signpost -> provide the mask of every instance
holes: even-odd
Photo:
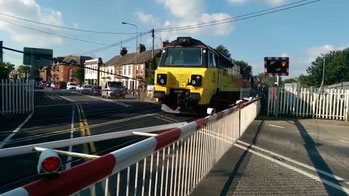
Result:
[[[276,86],[273,87],[273,101],[277,103],[275,108],[277,112],[278,111],[279,103],[278,94],[279,96],[279,90],[280,76],[288,76],[289,74],[289,57],[265,57],[264,60],[265,75],[268,76],[276,76],[277,78],[277,82]],[[275,114],[276,116],[278,115],[276,111]]]
[[[40,67],[47,66],[51,66],[52,63],[53,51],[52,49],[34,48],[32,48],[24,47],[23,64],[26,65],[31,65],[31,67],[30,78],[33,79],[37,77],[39,77],[35,71],[36,69],[37,71]]]

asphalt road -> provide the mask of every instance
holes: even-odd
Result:
[[[0,120],[4,126],[0,126],[0,142],[2,142],[3,148],[7,148],[24,145],[66,139],[74,137],[121,131],[136,128],[147,127],[166,124],[186,121],[190,121],[196,117],[190,116],[182,116],[163,113],[160,109],[160,104],[140,101],[127,96],[126,99],[104,99],[100,97],[79,94],[74,91],[63,90],[55,91],[48,89],[44,89],[45,97],[38,98],[34,114],[12,137],[8,138],[13,132],[27,117],[26,115],[8,117]],[[10,190],[39,178],[37,174],[36,169],[39,153],[34,152],[29,154],[1,158],[0,165],[0,193]],[[74,146],[70,149],[74,152],[78,152],[101,155],[123,147],[144,139],[144,137],[136,136],[117,139]],[[68,168],[84,161],[83,159],[74,158],[70,159],[66,157],[62,156],[62,161]],[[69,150],[68,146],[62,150]],[[3,143],[6,137],[7,142]]]
[[[206,177],[197,187],[192,195],[307,195],[347,195],[342,191],[349,190],[349,137],[348,133],[349,129],[348,122],[328,120],[306,119],[280,119],[276,120],[264,119],[256,120],[252,123],[239,141],[222,158]],[[319,180],[310,177],[312,176]]]

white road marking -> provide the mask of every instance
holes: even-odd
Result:
[[[178,122],[178,120],[170,118],[170,117],[161,116],[160,114],[155,114],[155,116],[154,117],[167,122],[173,123],[174,122]]]
[[[57,98],[53,96],[48,95],[48,97],[54,100],[58,99]]]
[[[25,125],[23,124],[26,124],[32,116],[34,114],[32,113],[28,115],[28,116],[16,129],[9,135],[0,143],[0,149],[9,142],[10,139]]]
[[[110,100],[111,99],[107,99],[99,97],[92,96],[88,95],[84,95],[86,96],[94,99],[102,100],[108,102],[114,103],[121,106],[126,107],[131,107],[133,106],[122,102]]]
[[[71,140],[73,138],[74,128],[74,120],[75,112],[74,105],[72,105],[72,112],[71,125],[71,129],[70,136]],[[66,165],[65,169],[67,169],[71,168],[71,166],[72,156],[68,156],[67,158],[67,162],[68,162]],[[72,145],[70,145],[68,151],[71,152],[72,152]]]
[[[240,140],[237,140],[237,142],[246,146],[250,146],[250,147],[258,150],[272,155],[275,156],[279,157],[285,160],[300,166],[316,172],[320,173],[329,177],[337,180],[340,181],[344,182],[345,184],[349,184],[349,180],[343,178],[332,174],[322,170],[316,168],[303,163],[299,162],[295,160],[284,156],[279,154],[254,145],[252,145],[248,143],[244,142]]]
[[[267,125],[271,127],[278,128],[285,129],[286,127],[276,125],[270,124]]]
[[[344,143],[348,143],[349,145],[349,141],[343,140],[337,140]]]
[[[321,179],[321,178],[317,176],[300,169],[293,166],[280,161],[265,155],[248,148],[235,143],[234,146],[235,146],[242,149],[252,153],[263,158],[280,165],[299,173],[310,178],[323,183],[331,187],[349,194],[349,189],[346,188],[338,185],[334,183],[324,179]]]
[[[62,96],[58,96],[70,102],[75,102],[75,101],[69,98]]]

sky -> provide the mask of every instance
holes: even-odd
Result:
[[[5,46],[21,50],[25,47],[46,48],[53,49],[54,56],[77,55],[85,55],[102,58],[104,62],[119,54],[120,46],[115,47],[94,53],[87,52],[132,37],[136,30],[134,26],[121,24],[122,21],[137,25],[139,33],[155,29],[190,25],[200,23],[205,23],[238,16],[294,2],[297,0],[140,0],[58,0],[0,0],[0,38]],[[290,77],[295,77],[306,73],[306,69],[317,56],[332,50],[338,50],[349,47],[348,0],[322,0],[313,4],[258,17],[204,28],[173,32],[155,32],[155,45],[158,49],[164,40],[172,40],[179,36],[189,36],[199,39],[208,45],[215,47],[222,44],[229,49],[234,59],[243,60],[252,65],[254,74],[263,73],[264,56],[290,56]],[[98,31],[130,33],[128,34],[101,34],[81,32],[51,27],[23,21],[2,15],[5,14],[19,17],[53,25]],[[4,50],[4,60],[18,65],[22,64],[22,54]],[[149,50],[151,46],[151,36],[147,34],[139,39],[138,43],[143,43]],[[131,52],[135,50],[135,41],[122,44]],[[72,37],[77,40],[68,39],[67,37]],[[83,42],[78,40],[83,40],[94,43]]]

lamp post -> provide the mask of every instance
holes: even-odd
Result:
[[[138,26],[134,24],[126,22],[121,22],[121,24],[130,25],[135,27],[136,29],[136,45],[135,60],[135,64],[137,64],[137,59],[138,53],[137,55],[138,40]]]
[[[325,66],[326,64],[325,57],[323,57],[323,62],[322,75],[322,79],[320,88],[322,93],[323,93],[324,84],[325,76]]]

